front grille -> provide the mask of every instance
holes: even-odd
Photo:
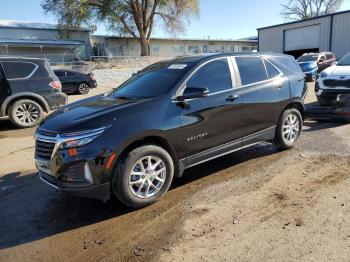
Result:
[[[36,158],[41,159],[50,160],[51,158],[51,156],[55,146],[55,143],[53,142],[43,142],[45,141],[36,140],[35,155]]]
[[[337,80],[327,79],[329,80],[324,80],[324,85],[328,87],[345,87],[350,88],[350,80]]]

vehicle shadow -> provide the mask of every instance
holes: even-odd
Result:
[[[31,242],[61,233],[111,219],[118,219],[115,224],[121,227],[125,227],[136,216],[138,217],[136,221],[141,221],[148,218],[149,212],[160,212],[151,206],[140,210],[135,210],[127,207],[115,199],[110,200],[105,203],[97,200],[72,197],[64,195],[52,189],[40,181],[36,173],[24,174],[17,172],[0,177],[0,219],[1,223],[0,232],[0,250]],[[274,154],[279,152],[275,147],[267,143],[243,150],[192,168],[186,171],[181,179],[175,179],[170,190],[179,190],[186,189],[193,182],[214,174],[236,165],[244,163],[250,160]],[[161,202],[163,207],[167,207],[167,194]],[[141,220],[139,216],[144,216]]]
[[[335,128],[349,124],[349,123],[343,120],[332,119],[329,119],[325,120],[320,120],[316,121],[306,120],[304,123],[304,127],[303,132],[313,132],[322,130],[326,129],[330,129]]]

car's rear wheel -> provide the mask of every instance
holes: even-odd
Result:
[[[78,93],[81,94],[88,94],[90,89],[89,85],[85,83],[80,83],[78,87]]]
[[[302,121],[302,117],[300,113],[297,109],[288,109],[283,112],[279,120],[276,130],[275,139],[275,143],[279,148],[284,149],[289,149],[293,147],[297,141],[302,131],[303,122]]]
[[[136,208],[144,207],[153,203],[160,199],[168,190],[172,181],[174,173],[174,163],[169,153],[162,148],[154,145],[146,145],[133,150],[123,159],[119,162],[115,173],[112,179],[112,186],[113,192],[117,198],[125,204],[131,207]]]
[[[39,124],[42,120],[44,114],[43,111],[42,107],[36,102],[32,100],[26,99],[22,99],[24,100],[19,100],[13,103],[10,108],[9,111],[9,116],[10,120],[16,127],[23,128],[27,128],[35,126]]]

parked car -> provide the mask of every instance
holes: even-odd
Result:
[[[87,94],[91,88],[96,88],[97,84],[95,76],[93,73],[90,73],[86,74],[78,72],[66,70],[54,70],[54,71],[56,75],[59,79],[62,84],[62,92],[67,93],[67,94],[72,93]]]
[[[51,68],[48,61],[43,59],[16,58],[0,57],[0,117],[9,117],[10,121],[16,126],[22,128],[32,127],[38,125],[42,120],[45,113],[63,106],[67,104],[67,96],[61,92],[61,84]]]
[[[124,203],[132,207],[141,207],[154,203],[166,193],[174,177],[181,177],[185,169],[264,141],[271,141],[280,148],[288,149],[294,146],[302,130],[303,99],[307,89],[303,73],[293,57],[284,55],[254,53],[256,54],[221,54],[192,56],[156,63],[139,72],[119,87],[109,93],[85,99],[69,105],[51,115],[36,131],[36,149],[35,158],[40,177],[46,183],[62,191],[70,194],[107,200],[112,192]]]
[[[306,76],[308,81],[316,81],[317,78],[319,73],[323,70],[332,65],[336,60],[336,58],[334,54],[330,52],[325,52],[321,53],[307,53],[298,58],[297,60],[299,64]]]
[[[323,71],[317,81],[315,85],[315,92],[318,100],[321,105],[324,106],[334,105],[337,101],[340,95],[350,94],[350,53],[346,54],[337,64],[330,67]]]

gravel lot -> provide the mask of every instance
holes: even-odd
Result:
[[[6,121],[1,121],[0,126],[0,222],[0,261],[150,261],[327,261],[349,261],[350,253],[350,176],[349,172],[350,160],[350,127],[342,123],[330,123],[309,121],[305,123],[304,132],[295,149],[281,152],[269,144],[263,144],[209,162],[186,171],[182,179],[175,180],[169,193],[155,205],[136,211],[125,207],[115,200],[104,203],[99,201],[80,199],[62,195],[41,183],[36,174],[33,159],[33,137],[34,129],[16,130]],[[111,90],[108,85],[92,91],[90,95]],[[306,102],[314,102],[312,85]],[[79,100],[82,96],[69,96],[70,101]]]

